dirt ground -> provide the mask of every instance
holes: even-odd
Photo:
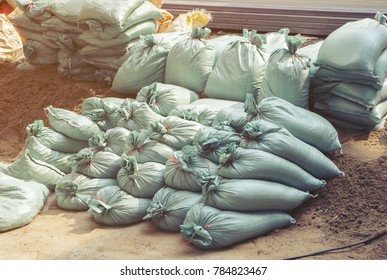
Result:
[[[172,260],[177,259],[216,259],[277,260],[342,246],[361,241],[387,229],[387,131],[386,126],[383,130],[370,132],[355,132],[338,129],[340,140],[343,145],[343,155],[330,156],[340,169],[345,172],[345,177],[336,178],[329,181],[326,187],[315,192],[316,197],[307,201],[290,214],[297,220],[296,224],[221,250],[202,250],[184,242],[179,233],[169,233],[158,230],[152,222],[141,222],[134,225],[122,227],[109,227],[96,224],[88,212],[73,212],[59,209],[55,201],[55,195],[51,193],[47,202],[41,212],[29,225],[0,234],[0,260],[76,260],[83,259],[96,260],[141,259],[139,260],[160,259]],[[15,64],[0,64],[0,162],[13,162],[23,148],[26,137],[25,127],[37,119],[42,119],[49,125],[43,109],[49,105],[72,110],[78,110],[83,99],[92,96],[105,97],[109,96],[130,97],[112,93],[108,85],[93,83],[73,81],[60,76],[56,70],[56,66],[49,66],[30,72],[17,71]],[[308,259],[338,260],[387,260],[387,235],[369,244],[339,252],[312,257]]]

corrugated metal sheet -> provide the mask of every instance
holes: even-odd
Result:
[[[304,1],[289,0],[277,1],[272,0],[260,1],[249,0],[239,1],[228,1],[224,0],[210,1],[188,1],[166,0],[163,7],[176,16],[196,8],[205,9],[213,15],[214,19],[209,25],[210,28],[226,30],[234,30],[239,31],[244,28],[251,29],[255,29],[261,32],[268,32],[277,31],[281,28],[288,27],[292,34],[300,33],[304,35],[310,35],[325,36],[347,22],[369,17],[373,17],[378,10],[387,13],[387,8],[386,1],[375,1],[323,0],[310,2]]]

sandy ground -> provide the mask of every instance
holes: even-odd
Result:
[[[0,234],[0,260],[59,260],[99,259],[103,260],[132,259],[246,259],[277,260],[341,246],[361,241],[387,229],[387,131],[386,126],[383,130],[370,132],[355,132],[338,129],[340,140],[343,145],[343,155],[329,156],[346,175],[329,181],[326,187],[315,192],[316,197],[307,201],[290,214],[298,220],[296,224],[221,250],[205,251],[185,243],[179,233],[169,233],[160,231],[150,221],[124,227],[109,227],[96,224],[90,213],[84,212],[73,212],[60,209],[56,204],[55,195],[51,193],[47,202],[41,212],[29,225]],[[16,69],[16,64],[0,64],[0,162],[13,162],[23,148],[26,136],[25,127],[37,119],[42,119],[49,125],[43,109],[49,105],[77,111],[83,99],[92,96],[105,97],[109,96],[128,97],[112,93],[108,85],[74,81],[61,77],[56,70],[56,66],[48,66],[32,72],[22,72]],[[369,244],[339,252],[312,257],[308,259],[326,259],[387,260],[387,235]]]

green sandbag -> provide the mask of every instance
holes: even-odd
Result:
[[[50,125],[54,130],[67,136],[75,139],[83,141],[87,141],[96,133],[100,131],[99,126],[90,119],[85,116],[76,113],[68,110],[54,107],[50,105],[45,109]]]
[[[217,165],[209,160],[197,154],[197,149],[192,146],[184,146],[182,150],[175,152],[173,157],[172,157],[166,162],[164,174],[164,178],[166,185],[180,190],[184,190],[200,192],[201,190],[201,186],[198,180],[198,174],[202,172],[208,172],[212,174],[216,174],[217,170]]]
[[[218,176],[205,174],[200,178],[203,190],[203,203],[218,209],[226,211],[238,211],[242,212],[276,210],[279,211],[290,211],[299,206],[306,200],[310,198],[310,194],[282,184],[268,181],[247,179],[228,179]]]
[[[0,172],[0,232],[8,231],[17,228],[24,226],[30,223],[43,207],[49,195],[49,191],[45,185],[32,181],[21,180],[7,175]]]
[[[286,100],[296,106],[306,109],[308,109],[309,89],[310,78],[309,74],[310,68],[310,58],[298,54],[298,48],[306,41],[299,35],[295,36],[286,36],[286,40],[287,48],[278,49],[271,54],[268,60],[268,65],[263,77],[261,87],[259,92],[258,99],[260,101],[267,97],[275,96]]]
[[[188,212],[180,231],[184,239],[188,242],[202,249],[208,249],[223,248],[249,239],[254,238],[272,231],[295,223],[295,221],[291,216],[284,212],[277,211],[245,212],[223,211],[203,204],[199,204],[192,207]]]
[[[138,164],[134,156],[128,156],[124,154],[121,157],[121,168],[117,175],[118,185],[125,191],[129,194],[136,197],[147,198],[152,198],[157,191],[164,186],[164,172],[165,168],[164,164],[153,162],[147,162],[142,164]]]
[[[313,176],[319,179],[325,179],[335,177],[343,174],[332,161],[317,149],[293,136],[289,131],[275,124],[262,120],[257,120],[247,124],[242,133],[242,139],[240,143],[240,147],[248,149],[255,149],[273,154],[296,164]]]
[[[156,140],[150,139],[151,132],[147,130],[143,130],[139,132],[133,131],[129,136],[127,145],[128,147],[126,152],[125,150],[125,155],[131,155],[135,157],[138,163],[155,162],[163,164],[167,162],[168,158],[172,157],[175,150],[174,148]]]
[[[100,189],[109,186],[117,186],[117,180],[112,178],[93,178],[74,172],[63,177],[58,181],[55,188],[55,192],[56,202],[59,208],[67,210],[81,211],[88,210],[88,203]]]
[[[26,59],[29,63],[36,65],[50,65],[57,64],[58,62],[58,50],[56,49],[51,48],[38,41],[30,39],[27,39],[25,43],[23,45],[23,52]]]
[[[180,225],[183,224],[185,218],[187,213],[194,205],[199,204],[202,200],[202,196],[200,193],[175,189],[170,187],[164,187],[157,192],[154,196],[147,210],[147,214],[144,218],[144,220],[148,219],[152,219],[152,222],[160,229],[166,231],[180,231]]]
[[[175,116],[186,120],[193,121],[197,122],[206,126],[211,126],[214,119],[218,111],[219,110],[208,105],[194,105],[190,104],[188,105],[182,105],[178,106],[174,109],[169,112],[168,116]]]
[[[88,212],[91,213],[96,223],[111,226],[129,225],[141,221],[146,214],[151,200],[144,198],[137,198],[128,194],[118,186],[108,186],[98,190],[93,200],[88,203],[89,208]]]
[[[198,131],[193,139],[193,143],[197,148],[200,155],[210,160],[215,163],[219,163],[219,159],[221,154],[226,146],[230,143],[240,143],[241,139],[240,135],[238,133],[234,132],[227,131],[214,129],[215,128],[205,126]]]
[[[338,136],[338,134],[334,127],[325,119],[317,114],[294,105],[282,99],[275,97],[266,98],[257,105],[252,95],[248,95],[246,100],[245,111],[248,115],[247,117],[249,121],[260,119],[263,119],[276,124],[285,128],[292,134],[299,139],[315,147],[323,153],[330,152],[341,149],[341,145]]]
[[[27,125],[26,129],[28,136],[33,136],[41,142],[46,147],[58,152],[67,153],[75,153],[88,146],[88,142],[74,139],[60,133],[59,133],[52,129],[44,126],[43,120],[35,120],[34,123]]]
[[[243,109],[238,109],[230,107],[226,107],[218,111],[212,123],[212,127],[217,129],[220,130],[231,130],[227,128],[231,126],[232,130],[233,130],[237,132],[241,132],[248,121],[247,119],[247,115],[244,111]]]
[[[117,127],[107,130],[105,133],[101,132],[96,134],[91,138],[90,138],[88,142],[90,147],[101,151],[110,152],[120,156],[127,150],[127,143],[129,136],[131,132],[123,127]]]
[[[237,109],[244,109],[244,103],[242,102],[227,100],[222,99],[206,98],[201,98],[191,103],[192,106],[202,105],[206,105],[218,110],[228,107],[234,108]]]
[[[54,166],[39,160],[33,158],[30,153],[26,148],[18,159],[14,162],[10,164],[0,164],[0,171],[7,175],[23,180],[30,180],[46,185],[47,189],[54,190],[55,186],[59,179],[66,175],[66,174],[61,171]]]
[[[82,101],[81,110],[82,114],[85,114],[90,111],[96,109],[114,108],[117,107],[121,106],[126,99],[124,98],[108,97],[104,98],[94,97],[88,97]]]
[[[257,34],[255,30],[249,32],[243,29],[243,35],[248,40],[237,40],[228,44],[219,58],[213,70],[209,76],[204,92],[208,97],[213,98],[240,101],[244,101],[246,97],[246,93],[250,93],[256,96],[260,88],[263,75],[266,68],[266,64],[269,54],[264,50],[265,36]]]
[[[148,128],[149,124],[155,122],[162,120],[162,116],[156,113],[145,103],[139,102],[135,100],[126,99],[119,109],[119,111],[122,117],[117,124],[119,127],[123,127],[131,131],[137,131]]]
[[[382,101],[370,111],[369,111],[364,107],[346,99],[326,93],[316,96],[315,111],[323,116],[336,125],[345,128],[357,130],[376,130],[383,129],[387,114],[387,99]]]
[[[150,137],[151,139],[160,141],[176,149],[182,149],[184,146],[192,144],[192,139],[196,133],[203,125],[192,121],[188,121],[177,117],[172,116],[164,117],[161,121],[155,122],[150,124],[151,135]]]
[[[131,49],[132,54],[121,66],[118,70],[114,78],[112,85],[112,91],[126,94],[124,93],[136,93],[144,87],[156,82],[164,83],[165,75],[165,70],[167,61],[167,57],[172,46],[180,40],[184,38],[182,33],[175,32],[171,33],[149,34],[144,36],[140,36],[140,40]]]
[[[245,37],[237,35],[226,35],[222,36],[218,36],[212,39],[210,39],[209,38],[208,43],[214,46],[215,53],[215,57],[214,64],[215,66],[219,58],[228,44],[233,42],[236,41],[247,41],[247,39]]]
[[[70,160],[72,169],[73,172],[77,172],[90,177],[97,178],[116,178],[118,172],[121,167],[120,162],[120,157],[117,155],[110,152],[100,151],[90,148],[85,148],[76,154],[71,156],[69,160]]]
[[[213,70],[215,59],[215,53],[214,46],[206,41],[204,37],[208,36],[211,31],[211,29],[197,27],[193,29],[191,34],[174,45],[170,50],[167,59],[165,74],[165,83],[176,85],[189,89],[197,93],[201,93],[205,87],[209,76]]]
[[[283,28],[276,32],[270,32],[265,34],[266,36],[266,45],[264,46],[266,50],[269,54],[271,54],[276,51],[287,47],[286,41],[286,37],[289,33],[291,31],[287,28]]]
[[[33,136],[29,136],[26,141],[26,147],[29,151],[31,156],[35,159],[42,161],[54,166],[63,172],[67,174],[71,172],[71,167],[69,162],[69,158],[74,154],[67,154],[55,151],[43,145],[37,138]]]
[[[262,151],[237,147],[236,144],[229,144],[223,153],[220,158],[220,163],[218,169],[218,174],[226,178],[233,179],[253,179],[266,180],[279,183],[296,188],[302,191],[313,191],[321,187],[325,186],[326,182],[318,179],[308,173],[297,165],[287,160],[266,152]]]
[[[150,108],[155,112],[163,116],[168,116],[169,112],[175,108],[180,105],[187,105],[191,103],[199,98],[198,94],[192,91],[182,87],[168,84],[156,83],[151,84],[151,85],[143,87],[138,93],[136,99],[138,101],[147,103]]]

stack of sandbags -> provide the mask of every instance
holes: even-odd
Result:
[[[367,18],[357,21],[347,23],[330,34],[324,41],[318,54],[316,64],[319,68],[315,74],[314,91],[316,102],[314,107],[316,111],[338,126],[354,129],[364,129],[368,130],[382,128],[387,110],[387,65],[387,35],[386,16],[378,12],[374,19]]]

